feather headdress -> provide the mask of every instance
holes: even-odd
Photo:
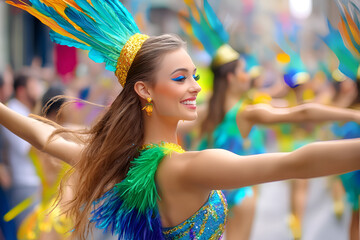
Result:
[[[285,34],[282,26],[280,22],[276,21],[275,30],[275,41],[284,53],[289,56],[289,62],[285,65],[284,72],[284,81],[289,87],[294,88],[310,80],[310,76],[300,56],[300,48],[297,43],[295,46],[291,46],[287,39],[285,38]],[[298,37],[294,34],[290,39],[295,39]]]
[[[334,28],[327,20],[329,32],[326,36],[319,36],[335,54],[339,61],[339,65],[338,69],[341,73],[354,80],[357,78],[360,78],[359,74],[360,60],[360,9],[353,3],[346,0],[342,0],[343,4],[338,2],[338,6],[341,16],[341,20],[338,24],[338,29]]]
[[[37,18],[43,23],[51,28],[50,36],[53,41],[59,44],[83,49],[89,51],[89,57],[96,62],[105,63],[108,70],[114,71],[121,85],[124,86],[126,81],[127,73],[138,51],[149,36],[141,34],[131,15],[123,5],[117,0],[30,0],[31,6],[21,1],[17,4],[12,1],[5,1],[9,4],[25,10]]]
[[[211,7],[207,0],[203,0],[203,10],[201,10],[199,6],[197,6],[193,0],[186,0],[185,2],[188,7],[189,17],[183,17],[191,26],[192,31],[196,38],[201,42],[205,49],[212,58],[212,66],[217,67],[229,62],[239,59],[240,54],[233,49],[228,43],[229,39],[229,35],[216,15],[214,11]],[[195,14],[199,16],[200,21],[196,21]],[[196,12],[192,11],[196,8]]]

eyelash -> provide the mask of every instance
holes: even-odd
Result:
[[[178,82],[183,81],[187,78],[184,76],[180,76],[176,78],[170,78],[175,81],[180,81]],[[200,75],[198,73],[197,75],[193,75],[194,80],[197,81],[200,79]]]

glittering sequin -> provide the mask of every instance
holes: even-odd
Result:
[[[180,145],[173,143],[169,142],[165,142],[163,141],[159,144],[147,144],[143,145],[140,149],[142,151],[146,149],[150,149],[156,147],[162,147],[168,149],[172,151],[175,151],[179,153],[184,153],[185,151]]]
[[[125,87],[124,86],[126,82],[127,74],[136,55],[142,46],[142,45],[149,37],[149,36],[142,34],[137,33],[132,36],[131,36],[122,49],[120,53],[120,57],[118,59],[116,71],[115,73],[118,78],[118,80],[123,87]]]
[[[226,217],[228,212],[227,205],[226,201],[221,191],[212,191],[209,197],[209,199],[200,210],[199,210],[192,216],[188,219],[182,223],[174,227],[168,228],[163,228],[164,239],[179,240],[190,240],[194,239],[201,240],[214,240],[221,239],[224,229],[226,221]]]

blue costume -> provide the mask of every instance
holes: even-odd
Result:
[[[340,175],[341,180],[345,189],[348,200],[352,206],[353,210],[359,210],[360,183],[360,170],[355,171]],[[348,122],[341,126],[339,123],[334,123],[332,126],[332,130],[335,135],[340,138],[345,139],[360,138],[360,125],[355,122]]]
[[[163,228],[163,232],[165,240],[171,240],[176,239],[180,240],[197,239],[221,239],[224,230],[226,217],[223,212],[227,212],[226,203],[225,199],[221,191],[212,191],[207,202],[191,217],[182,223],[174,227],[168,228]]]
[[[179,225],[169,228],[162,228],[160,216],[158,211],[157,202],[159,198],[155,181],[155,176],[158,165],[164,157],[174,151],[183,152],[182,148],[175,144],[167,143],[164,142],[159,145],[148,145],[140,152],[140,156],[134,159],[126,178],[121,182],[117,184],[101,198],[98,202],[94,203],[95,207],[91,221],[94,222],[96,227],[107,230],[111,228],[112,233],[118,235],[120,239],[145,239],[150,240],[169,239],[179,239],[184,240],[199,239],[203,240],[212,239],[220,239],[224,230],[228,210],[225,199],[220,191],[212,191],[207,202],[192,216]]]
[[[239,111],[241,111],[245,104],[243,100],[240,100],[231,110],[227,112],[223,120],[215,129],[212,134],[210,138],[206,136],[202,139],[198,147],[198,150],[201,150],[209,148],[214,148],[225,149],[239,155],[251,155],[256,154],[265,153],[265,137],[264,132],[255,126],[251,130],[247,138],[242,137],[237,125],[236,121],[236,117]],[[241,203],[243,199],[247,196],[251,196],[253,192],[251,187],[245,187],[234,190],[227,190],[223,191],[225,195],[227,201],[230,207]]]

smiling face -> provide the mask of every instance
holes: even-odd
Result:
[[[154,113],[161,117],[176,121],[181,120],[193,120],[197,118],[196,103],[196,98],[201,89],[197,81],[199,77],[196,72],[196,68],[187,52],[184,48],[180,48],[164,55],[164,56],[159,65],[159,68],[156,74],[155,80],[155,84],[149,88],[149,92],[153,100],[154,108]]]

